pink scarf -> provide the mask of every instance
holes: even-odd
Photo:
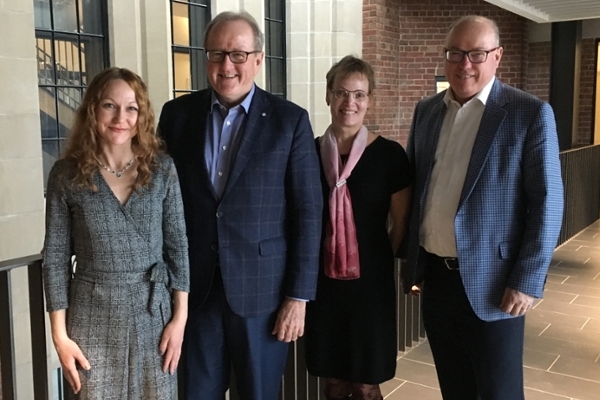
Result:
[[[324,252],[324,266],[325,274],[331,278],[345,280],[356,279],[360,277],[360,272],[358,246],[356,235],[356,228],[354,219],[350,194],[346,182],[365,149],[367,144],[368,132],[366,128],[362,126],[354,139],[347,162],[343,165],[337,146],[337,142],[330,124],[320,141],[320,149],[323,168],[330,190],[329,204],[330,220],[327,225]]]

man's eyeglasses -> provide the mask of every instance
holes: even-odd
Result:
[[[217,63],[221,63],[225,58],[225,56],[228,56],[231,62],[235,64],[242,64],[246,62],[250,54],[260,53],[262,51],[253,51],[249,52],[243,51],[233,51],[229,52],[216,50],[206,50],[205,52],[209,62]]]
[[[360,102],[365,101],[368,97],[369,95],[365,92],[361,90],[349,91],[340,88],[332,91],[330,91],[334,96],[336,99],[341,100],[347,99],[351,94],[355,101]]]
[[[487,59],[489,53],[494,51],[500,48],[502,46],[499,46],[489,50],[474,50],[468,51],[456,50],[452,50],[444,49],[445,55],[446,60],[451,63],[459,63],[463,61],[465,54],[471,63],[475,64],[484,63]]]

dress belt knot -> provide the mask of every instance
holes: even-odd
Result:
[[[129,284],[142,283],[146,282],[150,284],[150,295],[148,301],[148,310],[153,315],[160,310],[160,304],[165,301],[165,296],[160,296],[162,289],[168,292],[169,279],[167,265],[163,261],[159,261],[151,266],[148,271],[142,272],[116,272],[88,271],[84,269],[77,268],[74,275],[75,279],[101,284]],[[159,285],[165,285],[161,288]]]

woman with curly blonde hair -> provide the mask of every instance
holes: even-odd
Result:
[[[99,165],[103,168],[109,160],[104,160],[103,150],[104,144],[96,128],[97,120],[96,112],[106,90],[111,83],[116,80],[123,80],[134,93],[138,105],[136,133],[131,139],[131,150],[136,156],[134,161],[136,165],[131,164],[121,174],[131,167],[137,170],[137,177],[133,184],[133,190],[148,183],[151,175],[157,166],[155,158],[161,151],[162,144],[155,132],[155,118],[148,95],[146,85],[139,76],[127,69],[113,67],[102,71],[91,83],[87,89],[82,103],[76,113],[75,122],[70,132],[70,138],[63,158],[72,158],[77,161],[76,183],[87,186],[93,190],[97,190],[92,181],[92,177],[97,170]],[[119,167],[126,166],[127,162]]]
[[[173,161],[160,150],[160,140],[156,137],[154,118],[146,86],[139,76],[126,69],[110,68],[101,72],[92,80],[77,112],[68,147],[62,159],[57,161],[50,172],[47,189],[46,232],[44,251],[44,284],[54,343],[66,378],[78,399],[136,398],[143,399],[174,399],[176,394],[176,376],[187,313],[189,278],[188,249],[179,183]]]

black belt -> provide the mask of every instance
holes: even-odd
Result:
[[[459,270],[459,265],[458,258],[454,257],[442,257],[432,253],[427,252],[424,248],[420,248],[426,255],[429,263],[433,265],[443,266],[450,270],[454,271],[455,270]]]

